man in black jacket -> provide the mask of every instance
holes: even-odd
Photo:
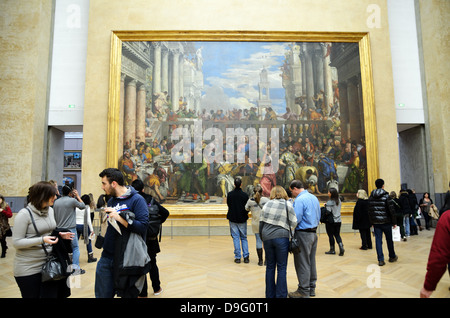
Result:
[[[148,234],[146,238],[147,251],[150,257],[150,278],[152,282],[152,286],[154,295],[158,295],[162,293],[159,271],[156,260],[157,253],[161,252],[159,243],[157,237],[151,237],[150,238]],[[132,182],[131,186],[146,200],[147,205],[151,204],[153,197],[150,195],[143,192],[144,184],[141,179],[137,179]],[[161,216],[161,225],[169,216],[169,211],[165,208],[158,202],[154,199],[152,203],[158,205],[158,211]],[[139,296],[142,297],[148,297],[148,289],[147,278],[145,278],[144,286]]]
[[[375,237],[378,262],[379,266],[385,265],[382,247],[382,235],[385,234],[389,255],[389,262],[395,262],[398,258],[394,250],[394,245],[392,237],[392,228],[396,227],[395,209],[392,200],[387,191],[384,190],[384,180],[378,178],[375,183],[377,189],[373,190],[369,198],[369,217],[372,224],[373,224]]]
[[[246,204],[250,197],[241,189],[241,180],[238,176],[234,181],[235,189],[231,191],[227,194],[227,202],[228,208],[227,219],[229,220],[230,228],[230,232],[233,239],[235,260],[236,263],[240,263],[241,255],[241,242],[242,244],[242,253],[245,263],[249,263],[249,254],[247,236],[247,227],[248,213],[245,208]]]

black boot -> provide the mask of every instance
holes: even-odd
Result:
[[[96,262],[97,260],[97,258],[94,258],[93,253],[89,253],[88,256],[88,263]]]
[[[258,261],[258,265],[261,266],[263,266],[263,252],[262,248],[257,248]]]
[[[330,246],[330,250],[327,252],[324,253],[326,254],[330,254],[334,255],[335,253],[335,249],[334,245],[332,246]]]
[[[8,248],[6,243],[7,242],[2,240],[1,245],[2,249],[1,258],[5,258],[6,254],[6,251]]]
[[[339,256],[343,256],[345,251],[343,245],[343,244],[341,241],[339,244],[340,253],[339,251]]]

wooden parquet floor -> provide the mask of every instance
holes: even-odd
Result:
[[[164,291],[161,295],[155,296],[150,292],[148,298],[264,298],[265,284],[265,266],[257,266],[257,260],[254,234],[248,236],[250,251],[250,263],[234,264],[233,259],[233,244],[230,236],[185,236],[163,237],[161,244],[162,251],[157,257],[161,280]],[[396,263],[388,263],[382,267],[378,267],[375,249],[364,251],[359,249],[360,245],[359,233],[341,233],[346,251],[344,256],[323,254],[328,250],[328,236],[324,233],[320,234],[317,255],[318,282],[316,292],[316,298],[417,298],[425,276],[427,259],[434,231],[421,231],[418,236],[411,236],[407,242],[395,242],[396,252],[399,258]],[[7,257],[0,259],[0,298],[20,298],[20,293],[12,273],[12,269],[15,251],[9,237]],[[96,263],[87,263],[86,249],[82,245],[80,261],[81,267],[87,271],[75,279],[71,298],[94,298],[94,287]],[[450,278],[447,272],[441,280],[436,291],[432,294],[432,298],[450,298]],[[287,277],[289,291],[295,291],[297,282],[292,256],[289,257]],[[95,257],[100,257],[100,250],[94,248]],[[388,250],[384,243],[385,256]]]

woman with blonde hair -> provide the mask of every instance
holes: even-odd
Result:
[[[353,215],[353,220],[352,229],[359,230],[362,244],[360,248],[363,250],[372,249],[371,230],[370,232],[371,224],[369,219],[368,210],[368,196],[365,190],[361,189],[356,193],[357,201],[354,208]]]
[[[290,235],[289,231],[294,232],[297,225],[297,218],[292,205],[285,190],[280,186],[275,186],[270,193],[270,199],[263,207],[260,218],[260,234],[264,244],[264,248],[266,255],[266,274],[265,278],[266,286],[266,298],[287,298],[287,270],[289,239]],[[275,268],[277,271],[277,277],[275,280]]]

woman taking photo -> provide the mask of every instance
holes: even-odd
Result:
[[[265,279],[266,285],[266,298],[287,298],[287,277],[286,279],[287,270],[289,239],[290,235],[289,231],[294,231],[297,224],[297,219],[292,204],[287,200],[289,199],[285,190],[280,186],[275,186],[270,193],[270,199],[263,207],[260,218],[260,234],[264,244],[264,248],[266,255],[266,275]],[[277,271],[277,277],[275,281],[275,268]]]
[[[59,237],[65,239],[72,239],[74,235],[70,232],[60,232],[55,236],[51,236],[52,232],[56,229],[56,223],[52,206],[56,197],[57,190],[51,183],[42,181],[35,184],[29,189],[27,207],[20,210],[17,214],[14,221],[13,244],[16,249],[14,265],[14,275],[23,298],[54,298],[68,296],[70,293],[65,280],[41,282],[41,269],[47,258],[44,248],[51,254],[54,245],[58,243]],[[31,214],[33,218],[38,232],[37,234],[31,218]]]
[[[345,251],[343,245],[342,240],[340,236],[341,220],[341,203],[338,192],[335,188],[330,188],[328,192],[329,198],[325,205],[326,209],[332,212],[333,218],[334,223],[326,223],[326,231],[329,238],[330,247],[330,251],[324,253],[326,254],[335,254],[335,238],[337,242],[340,250],[339,256],[343,256]]]

